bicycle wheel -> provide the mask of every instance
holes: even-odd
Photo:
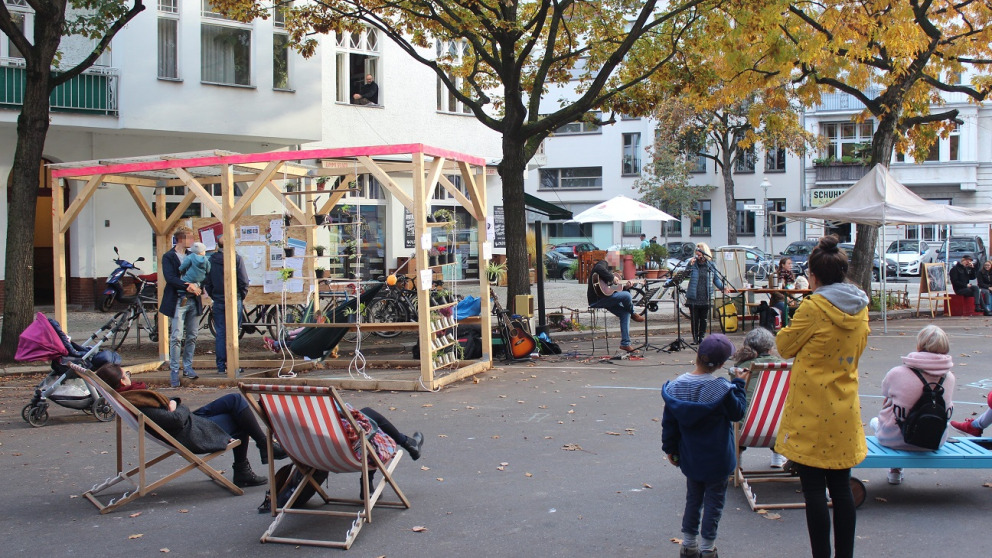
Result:
[[[300,305],[287,305],[284,312],[282,305],[271,305],[265,313],[265,320],[269,336],[275,339],[279,339],[279,325],[284,324],[287,329],[293,329],[295,324],[302,323],[306,318],[306,308]]]
[[[408,321],[407,313],[402,305],[391,299],[380,299],[373,302],[368,309],[367,321],[370,323],[398,323]],[[377,330],[373,333],[379,337],[388,338],[392,338],[398,336],[403,330]]]
[[[111,344],[111,350],[118,351],[121,346],[128,335],[131,326],[132,318],[131,309],[117,312],[112,319],[111,334],[110,340]]]
[[[358,339],[358,335],[357,331],[349,331],[343,337],[344,342],[355,343]],[[378,301],[383,299],[376,299],[367,306],[365,308],[362,318],[362,323],[369,323],[370,308]],[[361,334],[361,338],[363,341],[368,339],[371,335],[371,330],[362,330]],[[347,317],[347,321],[350,323],[356,323],[356,316],[353,314]]]
[[[215,321],[212,309],[210,310],[205,310],[205,313],[208,314],[207,319],[207,326],[212,336],[216,339],[216,328]],[[242,326],[239,331],[239,339],[243,338],[246,332],[245,325],[247,322],[246,316],[242,312]]]

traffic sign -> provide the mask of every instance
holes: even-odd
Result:
[[[764,206],[761,204],[744,204],[742,208],[746,211],[756,211],[763,210]]]
[[[756,217],[760,217],[765,215],[765,211],[762,209],[758,209],[760,210],[755,210],[754,213]]]

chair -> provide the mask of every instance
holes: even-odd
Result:
[[[268,428],[268,445],[271,456],[273,437],[277,438],[297,469],[304,475],[283,507],[278,507],[274,460],[269,462],[269,470],[272,522],[261,538],[261,542],[299,544],[349,549],[365,523],[371,523],[373,506],[409,508],[410,503],[393,478],[393,473],[403,454],[400,448],[386,464],[379,458],[367,436],[350,413],[341,411],[348,408],[334,387],[239,384],[240,389],[256,413]],[[287,515],[299,514],[348,518],[352,521],[342,540],[290,538],[273,535]],[[377,469],[383,475],[372,490],[363,490],[361,499],[331,498],[313,478],[318,471],[337,473],[361,472],[361,486],[368,487],[370,474]],[[294,509],[294,505],[306,487],[320,495],[326,505],[361,507],[357,512],[337,509]],[[361,459],[357,459],[342,426],[342,418],[359,434]],[[387,482],[391,486],[400,501],[378,502]]]
[[[737,453],[737,467],[735,473],[735,486],[742,486],[746,498],[752,510],[766,509],[803,508],[805,504],[758,504],[751,484],[766,482],[791,482],[799,479],[782,470],[746,470],[741,463],[741,448],[772,448],[775,442],[786,397],[788,393],[791,368],[791,363],[756,363],[751,366],[751,375],[748,384],[756,382],[754,391],[744,418],[741,422],[734,425]]]
[[[232,440],[225,449],[201,457],[192,452],[101,380],[93,372],[70,362],[70,367],[85,381],[91,392],[99,394],[117,412],[116,426],[117,437],[116,450],[116,476],[110,478],[86,491],[83,496],[96,506],[103,515],[156,490],[160,487],[192,470],[199,470],[215,482],[235,495],[243,495],[244,491],[225,478],[223,474],[211,467],[208,462],[220,456],[240,444],[241,440]],[[127,471],[123,470],[123,431],[122,424],[126,424],[137,433],[137,466]],[[148,478],[148,470],[174,454],[188,461],[186,465],[152,482]],[[127,481],[136,489],[111,500],[104,505],[97,497],[100,493],[116,484]],[[166,451],[150,459],[146,455],[147,441],[162,447]]]

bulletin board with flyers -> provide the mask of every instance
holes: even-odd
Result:
[[[313,282],[313,258],[308,257],[305,226],[295,225],[286,227],[280,214],[241,216],[236,226],[235,250],[243,258],[249,278],[249,292],[244,303],[249,305],[272,304],[282,304],[284,288],[286,291],[286,303],[303,304]],[[205,244],[209,255],[216,249],[216,239],[222,232],[222,226],[216,218],[195,218],[186,222],[193,229],[196,240]],[[294,268],[293,278],[283,281],[279,272],[286,267]],[[293,257],[287,257],[285,249],[288,245],[295,248]]]

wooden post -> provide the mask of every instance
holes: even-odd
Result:
[[[157,296],[160,302],[163,298],[166,287],[161,261],[166,252],[172,248],[170,240],[172,233],[171,228],[163,226],[161,230],[156,232],[156,253],[158,260],[157,271]],[[169,361],[169,346],[171,332],[169,328],[171,318],[157,311],[157,318],[159,357],[160,361]],[[166,199],[164,187],[155,187],[155,207],[156,219],[161,223],[166,223]]]
[[[64,329],[68,329],[67,320],[66,287],[65,248],[65,235],[62,228],[62,224],[64,217],[64,193],[59,180],[53,179],[50,170],[45,169],[52,188],[52,211],[54,278],[54,316]]]
[[[424,248],[421,239],[423,235],[431,233],[426,226],[426,219],[430,202],[425,183],[425,174],[424,157],[422,152],[413,152],[412,157],[412,181],[415,230],[416,277],[418,304],[418,308],[424,309],[418,313],[419,326],[418,331],[418,338],[420,346],[420,357],[421,379],[424,386],[431,390],[435,389],[434,382],[434,368],[432,343],[433,336],[432,332],[429,290],[431,286],[430,281],[427,285],[422,284],[423,275],[422,271],[428,268],[428,250]]]
[[[222,214],[218,216],[223,226],[224,248],[223,252],[224,272],[223,278],[224,284],[225,313],[224,318],[226,326],[226,348],[227,352],[226,371],[228,379],[235,379],[240,366],[239,349],[239,323],[236,256],[236,235],[234,217],[234,185],[233,168],[229,165],[223,165],[221,177],[222,193],[221,208]]]
[[[492,310],[490,287],[486,271],[486,263],[483,259],[483,243],[488,241],[486,234],[488,221],[494,218],[487,213],[486,165],[477,166],[477,173],[475,177],[475,189],[472,200],[478,200],[476,207],[480,208],[479,215],[483,217],[478,222],[478,229],[480,233],[478,251],[479,278],[481,303],[480,316],[482,335],[483,357],[488,357],[488,366],[492,366],[493,357],[492,344],[492,326],[491,322]],[[467,166],[463,168],[463,172],[468,170]]]

